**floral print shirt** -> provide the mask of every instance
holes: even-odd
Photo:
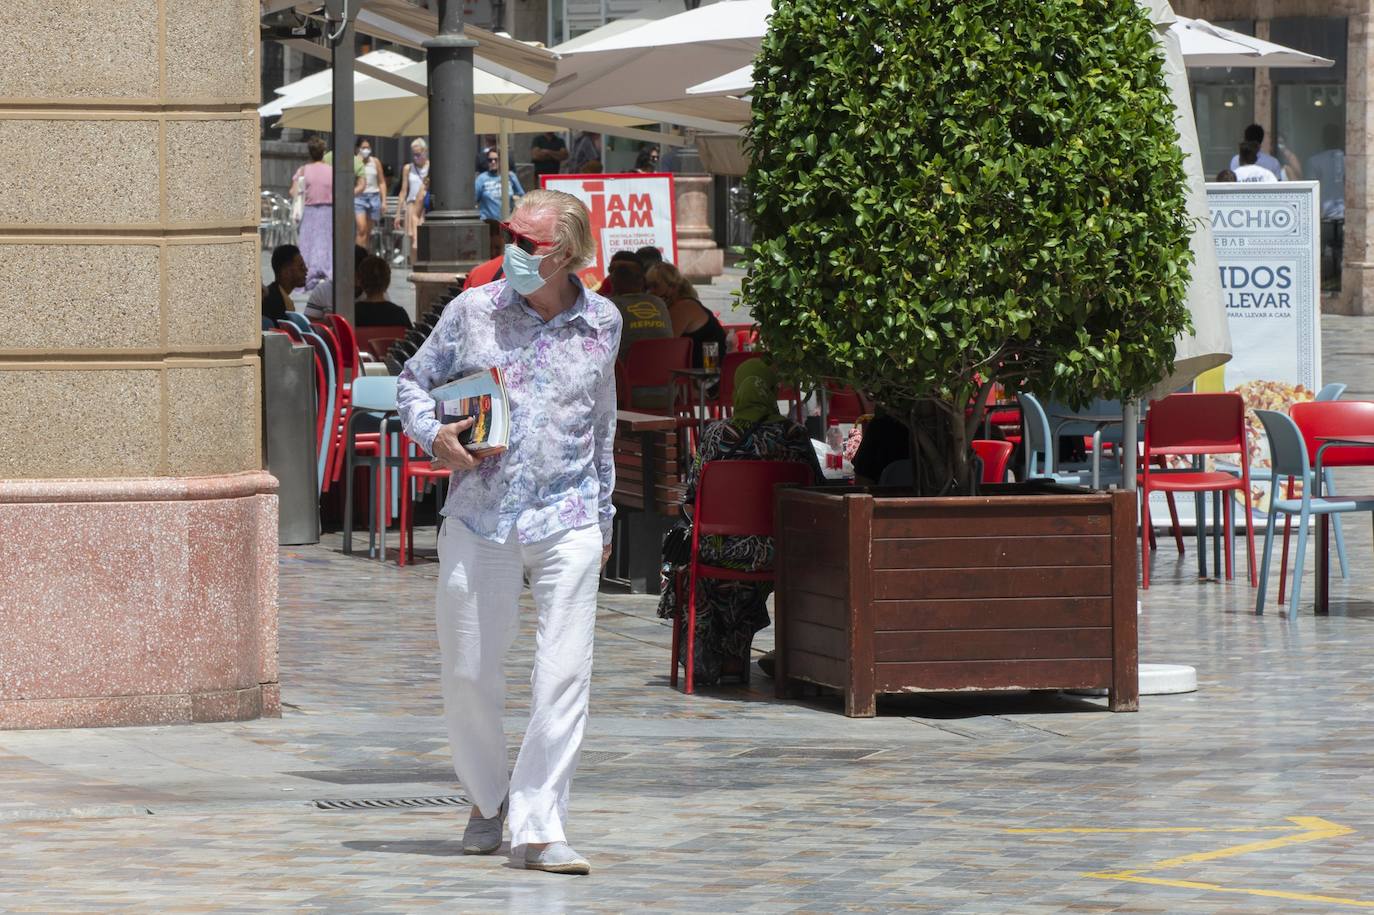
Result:
[[[447,306],[437,326],[398,378],[398,407],[406,434],[429,452],[440,426],[430,390],[458,377],[495,366],[502,368],[511,410],[511,430],[507,451],[482,461],[475,470],[453,474],[443,515],[460,521],[480,537],[504,543],[513,530],[521,543],[534,543],[570,529],[599,524],[604,543],[610,544],[613,513],[614,469],[613,446],[616,427],[615,362],[623,320],[612,301],[585,289],[574,277],[580,291],[575,304],[546,323],[504,279],[465,291]]]

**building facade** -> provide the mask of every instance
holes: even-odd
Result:
[[[1374,186],[1368,178],[1372,134],[1369,62],[1374,45],[1374,0],[1174,0],[1176,12],[1337,61],[1333,67],[1310,69],[1252,68],[1203,68],[1188,71],[1205,167],[1212,176],[1228,165],[1247,124],[1258,123],[1266,129],[1265,150],[1280,160],[1288,177],[1322,181],[1323,310],[1348,314],[1374,314]]]
[[[0,396],[7,403],[10,433],[0,441],[0,552],[0,728],[62,727],[238,719],[278,713],[276,617],[276,481],[262,469],[258,249],[258,5],[256,0],[108,0],[63,5],[59,15],[22,2],[15,14],[20,36],[0,61],[0,134],[8,155],[0,207],[0,293],[8,304],[0,328]]]

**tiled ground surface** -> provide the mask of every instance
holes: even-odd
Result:
[[[0,864],[0,910],[19,912],[417,912],[1015,912],[1329,912],[1374,907],[1374,650],[1374,570],[1370,526],[1350,524],[1352,579],[1335,586],[1331,618],[1254,618],[1248,584],[1197,580],[1191,545],[1184,561],[1162,540],[1140,626],[1144,661],[1195,664],[1202,688],[1192,695],[1145,698],[1138,714],[1108,714],[1101,700],[1057,695],[941,695],[883,702],[876,720],[847,720],[834,699],[775,703],[767,680],[687,697],[666,687],[668,632],[655,618],[651,599],[606,595],[600,615],[588,757],[574,787],[571,838],[596,867],[591,878],[559,877],[517,870],[505,854],[477,859],[458,854],[464,810],[320,811],[313,799],[456,794],[439,719],[432,612],[435,564],[401,568],[337,553],[337,542],[283,550],[281,592],[282,720],[191,727],[0,733],[0,815],[7,843]],[[1356,397],[1373,395],[1363,323],[1332,319],[1327,328],[1329,377],[1353,378]],[[520,729],[531,641],[527,631],[511,658],[511,732]],[[1062,827],[1108,832],[1013,833]]]

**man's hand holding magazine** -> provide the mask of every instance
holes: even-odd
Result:
[[[502,446],[486,448],[474,454],[466,449],[460,441],[460,434],[471,428],[475,421],[471,416],[442,426],[433,441],[433,455],[431,466],[457,472],[469,471],[476,468],[483,459],[500,454],[506,449]]]

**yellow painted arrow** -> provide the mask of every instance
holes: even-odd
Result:
[[[1025,834],[1156,833],[1210,833],[1284,831],[1288,834],[1274,838],[1228,846],[1223,848],[1164,859],[1140,867],[1115,871],[1090,872],[1082,875],[1089,878],[1266,897],[1374,909],[1374,901],[1255,888],[1232,887],[1196,881],[1180,880],[1142,875],[1167,869],[1344,836],[1353,833],[1354,829],[1317,817],[1296,816],[1287,818],[1294,826],[1246,827],[1157,827],[1123,828],[1071,827],[1007,829],[1007,832]]]

